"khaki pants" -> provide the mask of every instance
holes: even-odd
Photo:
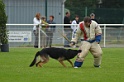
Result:
[[[95,66],[99,66],[101,64],[102,56],[102,51],[100,45],[95,42],[91,43],[90,43],[86,41],[82,41],[81,44],[82,46],[80,48],[82,51],[78,56],[76,60],[76,61],[80,62],[84,61],[85,57],[87,56],[89,51],[90,51],[94,58],[94,64]]]

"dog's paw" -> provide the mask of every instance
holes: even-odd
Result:
[[[37,67],[43,67],[43,66],[39,64],[37,65],[35,66]]]
[[[42,67],[42,62],[40,60],[37,64],[36,62],[36,67]]]

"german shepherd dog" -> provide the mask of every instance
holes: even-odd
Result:
[[[81,50],[75,50],[60,48],[56,48],[52,47],[50,48],[45,48],[40,51],[37,52],[34,58],[34,59],[30,65],[30,67],[31,67],[36,64],[36,67],[40,66],[41,68],[42,66],[42,65],[48,62],[49,61],[49,57],[50,57],[57,60],[65,67],[67,66],[62,62],[65,60],[67,60],[72,66],[73,68],[73,63],[69,60],[75,57],[78,53],[81,53]],[[36,63],[37,59],[37,58],[39,55],[41,59],[38,63]]]

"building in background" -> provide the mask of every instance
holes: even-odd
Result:
[[[42,16],[46,16],[47,20],[51,14],[52,15],[54,16],[54,21],[58,24],[59,24],[63,23],[64,15],[64,4],[65,0],[3,0],[5,4],[6,8],[6,13],[8,17],[8,24],[33,24],[33,19],[35,15],[37,12],[41,13]],[[15,41],[14,42],[12,37],[11,36],[10,46],[16,46],[25,45],[29,45],[26,43],[30,43],[28,44],[31,45],[34,43],[34,37],[32,31],[33,26],[7,26],[9,31],[11,31],[11,33],[22,33],[24,31],[29,31],[26,33],[30,32],[29,33],[31,32],[32,35],[28,35],[31,36],[30,40],[29,40],[30,42],[24,42],[27,40],[29,39],[24,39],[25,41],[23,42]],[[55,34],[58,32],[54,33],[55,36],[53,37],[55,38],[53,42],[54,43],[58,44],[63,43],[62,40],[63,39],[55,39],[61,36],[57,36],[59,34]],[[14,36],[13,34],[10,35]],[[23,37],[25,36],[23,35],[22,35]],[[17,31],[22,31],[20,32]],[[17,37],[17,35],[15,36]],[[15,38],[17,39],[19,38]],[[12,32],[13,31],[15,32]]]
[[[49,17],[50,15],[54,15],[56,23],[62,23],[63,21],[63,19],[64,15],[63,17],[64,5],[64,1],[66,0],[3,0],[6,6],[6,12],[8,16],[8,23],[15,24],[31,24],[33,23],[32,20],[36,13],[39,12],[44,16],[48,15],[46,16]]]

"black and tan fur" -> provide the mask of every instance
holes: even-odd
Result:
[[[34,59],[30,65],[30,67],[31,67],[36,64],[36,66],[38,66],[43,67],[41,66],[49,61],[49,57],[50,57],[57,60],[65,67],[67,66],[62,62],[65,60],[67,60],[73,67],[73,63],[69,60],[73,58],[74,58],[77,54],[81,52],[81,50],[77,50],[67,49],[61,48],[57,48],[51,47],[53,48],[45,48],[40,51],[37,52]],[[39,56],[40,56],[43,61],[40,60],[38,63],[36,63],[38,55]]]

